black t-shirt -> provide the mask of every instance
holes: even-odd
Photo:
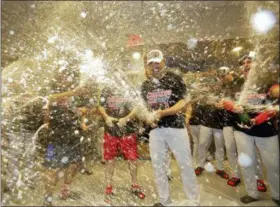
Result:
[[[256,117],[259,113],[260,112],[250,112],[251,110],[245,108],[245,112],[242,114],[235,114],[235,122],[234,126],[235,130],[243,132],[251,136],[262,137],[269,137],[277,135],[278,131],[278,129],[276,129],[276,122],[277,117],[272,118],[265,122],[259,125],[256,125],[252,126],[250,120]],[[251,105],[255,105],[256,106],[262,104],[267,104],[272,103],[273,100],[270,100],[267,94],[257,93],[248,93],[247,96],[247,103]]]
[[[200,82],[200,87],[205,89],[203,90],[204,98],[201,98],[197,104],[196,113],[198,115],[193,115],[198,117],[200,118],[195,120],[202,125],[211,128],[222,129],[224,124],[223,115],[223,110],[216,108],[214,104],[218,102],[220,99],[221,92],[223,88],[222,86],[222,82],[215,76],[206,76],[199,80]]]
[[[237,100],[241,90],[244,83],[244,78],[240,77],[236,75],[233,75],[234,79],[231,83],[225,84],[222,85],[222,88],[220,97],[223,98],[227,98],[231,100]],[[223,121],[223,126],[233,126],[235,121],[235,114],[232,112],[226,110],[222,110],[221,112],[220,110],[221,118]]]
[[[236,95],[241,89],[242,84],[244,83],[244,79],[236,76],[234,76],[234,80],[231,82],[226,84],[221,80],[214,76],[208,76],[210,77],[205,77],[204,84],[206,84],[209,89],[209,93],[207,94],[211,95],[217,99],[216,102],[210,103],[209,104],[206,97],[206,101],[202,102],[199,107],[200,115],[201,113],[201,118],[200,123],[205,126],[208,127],[212,128],[221,129],[226,126],[233,126],[234,124],[234,117],[235,117],[233,113],[223,109],[221,109],[217,108],[213,105],[222,99],[229,99],[234,100],[236,99]]]
[[[171,72],[167,72],[160,80],[155,79],[151,79],[147,80],[142,84],[141,89],[141,93],[142,97],[145,101],[148,107],[153,110],[163,110],[171,107],[175,105],[178,101],[183,99],[186,94],[186,86],[181,77]],[[179,113],[179,114],[163,117],[158,123],[158,127],[162,127],[167,128],[167,127],[174,128],[185,128],[185,119],[183,114]]]
[[[215,106],[208,104],[204,104],[200,105],[200,111],[201,115],[200,124],[207,127],[212,128],[218,129],[222,129],[224,124],[223,115],[223,110],[219,109],[218,110]]]
[[[69,99],[63,103],[57,104],[54,103],[49,106],[50,115],[50,141],[51,143],[55,143],[60,145],[69,144],[74,145],[78,143],[79,143],[82,131],[81,132],[80,123],[80,117],[76,107],[75,100],[73,99]]]
[[[200,104],[195,104],[192,109],[192,112],[191,117],[189,121],[189,124],[192,125],[201,125],[202,123],[203,117],[204,115]]]
[[[128,115],[131,111],[133,107],[132,100],[133,102],[133,97],[131,96],[125,96],[125,92],[118,89],[108,88],[107,87],[102,90],[100,100],[100,105],[104,108],[106,113],[111,117],[118,119],[122,118]],[[130,121],[123,127],[119,127],[116,122],[112,123],[115,125],[112,127],[108,127],[110,126],[105,125],[105,131],[111,135],[117,137],[122,137],[136,132],[137,127],[135,122],[134,121]]]

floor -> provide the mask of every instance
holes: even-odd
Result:
[[[157,196],[152,168],[150,160],[139,160],[138,176],[140,185],[142,186],[146,194],[146,198],[141,200],[129,192],[130,180],[130,176],[126,162],[122,160],[118,160],[117,167],[114,178],[115,182],[114,186],[115,190],[115,195],[110,204],[104,202],[104,190],[105,186],[104,181],[104,165],[100,163],[96,163],[92,165],[93,175],[87,175],[78,173],[72,185],[72,189],[76,196],[76,199],[71,199],[64,201],[59,200],[57,196],[54,197],[53,202],[55,205],[62,206],[140,206],[150,206],[157,202]],[[198,179],[201,196],[201,206],[242,206],[238,199],[245,194],[245,191],[243,183],[238,187],[234,188],[227,185],[225,180],[219,177],[214,173],[204,172]],[[22,197],[9,203],[6,202],[9,195],[8,194],[4,194],[1,200],[1,206],[6,206],[10,205],[17,206],[40,206],[43,202],[43,183],[39,182],[34,190],[30,189],[22,193]],[[170,183],[170,187],[171,199],[174,200],[173,206],[187,206],[181,182],[180,173],[175,160],[172,160],[172,173],[174,178]],[[269,198],[268,193],[262,193],[261,201],[252,203],[248,206],[276,206],[276,204]],[[57,188],[57,192],[59,192],[59,185]]]

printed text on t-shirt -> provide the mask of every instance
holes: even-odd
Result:
[[[131,101],[126,98],[117,97],[113,96],[113,97],[108,98],[107,105],[108,103],[108,107],[115,110],[116,109],[120,109],[118,108],[123,107],[124,104],[130,102],[128,101]]]
[[[170,97],[173,91],[169,90],[158,89],[158,90],[152,92],[148,92],[147,95],[147,100],[148,102],[151,106],[153,109],[156,105],[157,106],[160,104],[164,104],[165,108],[168,108],[169,106],[168,102]]]

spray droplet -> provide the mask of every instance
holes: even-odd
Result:
[[[169,24],[167,28],[168,30],[172,30],[173,29],[173,25],[171,24]]]
[[[60,178],[64,177],[64,174],[61,170],[58,174],[59,179]]]
[[[187,41],[187,45],[189,49],[194,49],[196,47],[198,40],[195,38],[191,38]]]
[[[81,14],[81,17],[85,18],[87,15],[87,13],[83,11],[84,12],[81,12],[80,16]]]
[[[252,160],[247,154],[241,153],[238,157],[238,161],[239,165],[243,167],[247,167],[251,165],[252,164]]]
[[[67,156],[63,156],[61,160],[61,163],[66,164],[68,163],[69,159]]]
[[[48,196],[47,198],[47,202],[51,203],[52,201],[52,197]]]
[[[141,58],[141,54],[138,52],[134,52],[132,56],[133,56],[133,59],[138,60]]]
[[[53,43],[59,38],[57,36],[53,36],[48,38],[48,43],[52,44]]]
[[[92,105],[94,102],[95,102],[93,98],[90,98],[89,101]]]
[[[256,32],[260,34],[264,34],[266,33],[273,28],[276,22],[277,22],[275,14],[271,11],[267,10],[263,10],[256,13],[251,17],[251,23],[253,28]]]
[[[214,172],[215,169],[213,165],[211,164],[213,163],[207,162],[204,167],[207,172]]]

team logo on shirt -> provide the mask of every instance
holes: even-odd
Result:
[[[115,96],[111,96],[113,97],[109,97],[107,100],[107,103],[109,108],[114,110],[121,109],[123,108],[125,104],[131,101],[132,100],[128,100],[130,99]]]
[[[266,94],[248,94],[247,98],[248,102],[248,104],[257,105],[259,105],[263,103],[263,102],[266,98]]]
[[[158,90],[152,92],[148,92],[147,95],[147,100],[148,102],[151,106],[153,108],[163,105],[166,108],[170,107],[169,106],[168,102],[173,91],[169,90],[158,89]]]

